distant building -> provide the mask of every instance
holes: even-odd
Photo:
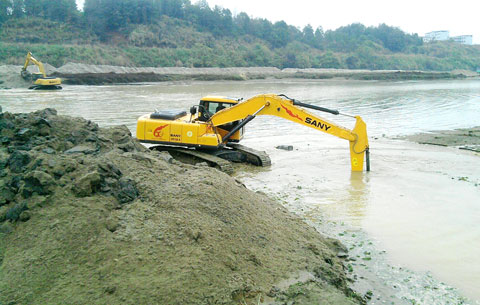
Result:
[[[452,38],[454,41],[462,44],[471,45],[473,44],[473,39],[472,35],[462,35],[453,37]]]
[[[463,35],[451,37],[449,35],[449,31],[442,30],[444,31],[433,31],[425,34],[423,38],[424,43],[425,42],[440,41],[452,40],[459,43],[468,45],[472,45],[473,43],[473,36],[471,35]]]
[[[424,38],[423,39],[424,42],[439,41],[444,41],[449,39],[449,31],[434,31],[432,32],[426,33]]]

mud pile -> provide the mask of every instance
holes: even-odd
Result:
[[[213,168],[180,163],[165,153],[151,152],[133,139],[125,126],[101,128],[91,121],[59,115],[51,108],[28,114],[0,113],[0,304],[288,304],[353,304],[364,302],[348,288],[342,260],[345,250],[337,241],[324,238],[300,219],[263,195],[247,190],[239,181]]]

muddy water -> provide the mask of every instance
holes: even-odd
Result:
[[[4,111],[27,112],[48,107],[56,108],[60,114],[82,116],[105,126],[125,124],[134,132],[136,117],[156,109],[187,109],[204,95],[221,95],[247,98],[260,93],[282,93],[302,101],[362,116],[367,123],[370,139],[372,172],[352,175],[349,167],[347,142],[277,118],[259,116],[248,126],[244,144],[269,152],[273,163],[270,169],[245,168],[237,175],[249,188],[264,192],[281,201],[292,210],[300,214],[320,230],[342,240],[350,249],[352,276],[364,279],[365,286],[358,289],[373,290],[372,303],[407,303],[434,304],[480,303],[480,155],[452,148],[420,145],[390,138],[423,131],[471,127],[480,125],[480,81],[386,82],[265,80],[242,82],[194,82],[92,87],[68,86],[57,92],[40,92],[21,90],[0,91],[0,104]],[[351,119],[324,114],[325,118],[351,128],[354,123]],[[294,151],[275,150],[276,145],[293,145]],[[463,295],[472,300],[463,300]]]

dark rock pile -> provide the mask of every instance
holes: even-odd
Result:
[[[0,221],[7,221],[28,220],[30,216],[29,210],[42,203],[48,201],[48,197],[60,188],[73,193],[78,197],[86,197],[96,193],[114,196],[120,205],[133,201],[139,194],[134,181],[127,177],[114,164],[100,157],[111,150],[117,150],[125,152],[144,151],[145,148],[133,140],[127,127],[123,126],[112,129],[100,130],[97,124],[80,118],[71,118],[59,117],[55,109],[45,109],[29,114],[22,114],[0,113]]]

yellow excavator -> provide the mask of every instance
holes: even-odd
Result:
[[[61,84],[61,79],[53,77],[47,77],[43,64],[33,56],[31,52],[28,52],[25,61],[24,65],[21,71],[21,76],[26,80],[32,81],[33,85],[29,87],[29,89],[38,90],[57,90],[62,89]],[[35,64],[38,68],[39,72],[31,73],[27,70],[27,66],[31,63]]]
[[[244,126],[258,115],[271,115],[283,118],[314,129],[349,141],[350,153],[350,160],[352,171],[363,171],[366,162],[366,171],[370,171],[369,152],[369,146],[366,128],[366,124],[360,116],[353,116],[326,108],[301,102],[283,95],[269,94],[255,96],[247,100],[210,96],[202,98],[199,104],[191,107],[189,115],[186,111],[165,110],[143,115],[137,121],[136,137],[141,143],[160,144],[151,149],[166,150],[174,154],[187,154],[199,159],[228,172],[230,169],[223,159],[239,162],[247,162],[261,166],[270,166],[270,160],[266,154],[238,144],[244,133]],[[307,111],[303,108],[312,109],[338,115],[344,115],[357,119],[353,131],[337,125]]]

